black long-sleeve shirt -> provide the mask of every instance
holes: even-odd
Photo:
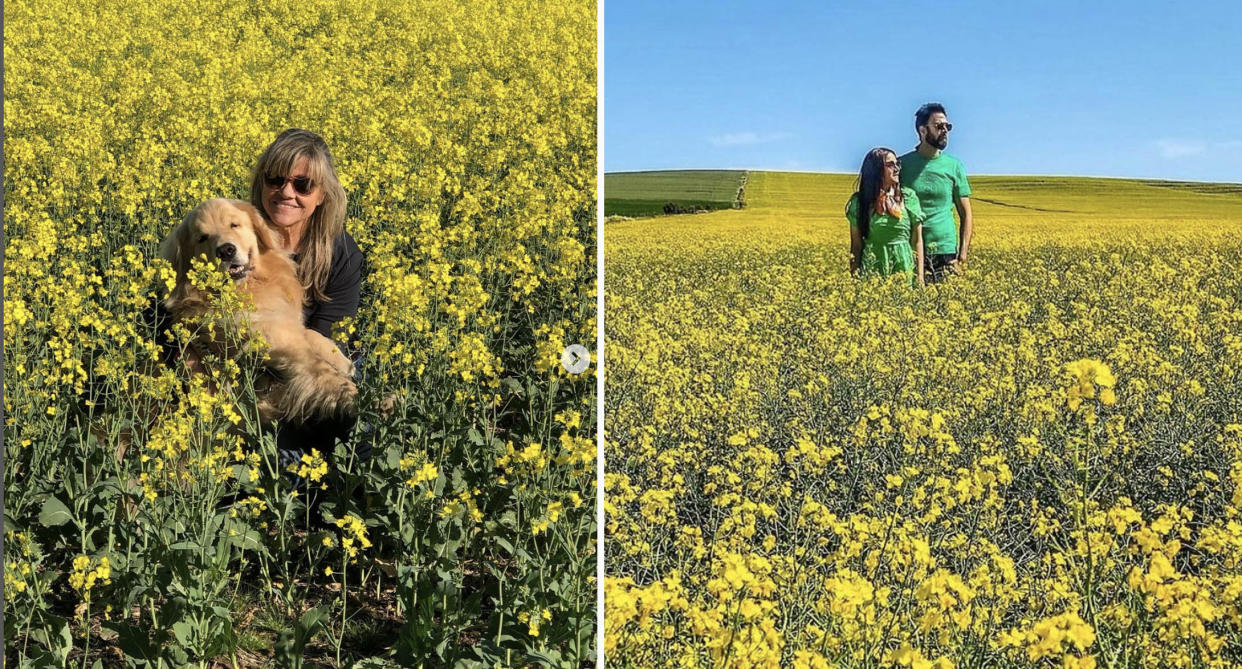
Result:
[[[361,287],[364,265],[364,257],[356,243],[346,231],[334,240],[331,266],[324,292],[330,301],[325,302],[312,302],[303,309],[305,326],[330,338],[332,325],[344,318],[356,316],[359,308]],[[298,259],[296,254],[294,260]]]

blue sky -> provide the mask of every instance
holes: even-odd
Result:
[[[912,113],[925,101],[942,101],[955,127],[947,151],[961,158],[971,174],[1062,174],[1242,182],[1242,2],[1227,0],[1195,2],[867,2],[614,2],[604,3],[604,163],[606,171],[685,168],[735,168],[856,172],[867,149],[884,145],[903,153],[917,144]]]

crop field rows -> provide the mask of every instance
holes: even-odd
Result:
[[[853,176],[751,172],[746,210],[613,223],[606,232],[606,655],[611,666],[846,667],[1233,667],[1242,658],[1242,278],[1240,194],[1105,179],[974,177],[976,232],[967,274],[920,291],[899,280],[855,280],[848,275],[848,229],[843,213]]]
[[[733,170],[671,170],[655,172],[615,173],[605,174],[605,216],[648,216],[674,212],[665,210],[666,205],[674,205],[684,211],[729,209],[735,206],[739,188],[744,182],[746,172]]]

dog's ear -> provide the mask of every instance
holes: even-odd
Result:
[[[267,222],[263,218],[256,207],[248,203],[240,202],[238,206],[242,209],[247,212],[251,219],[252,227],[258,242],[260,253],[282,249],[275,233]]]
[[[193,223],[199,214],[200,206],[187,213],[180,224],[175,227],[163,241],[160,246],[159,253],[161,257],[169,262],[176,273],[176,284],[174,288],[165,299],[165,306],[171,310],[179,302],[185,299],[190,289],[189,282],[187,278],[191,258],[187,246]]]

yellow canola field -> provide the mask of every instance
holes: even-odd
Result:
[[[4,106],[5,658],[13,667],[111,664],[335,666],[516,666],[537,661],[571,667],[593,655],[595,592],[595,374],[568,375],[558,364],[563,347],[595,338],[596,27],[594,2],[392,0],[269,2],[62,2],[17,0],[5,3]],[[363,351],[360,428],[373,456],[368,462],[346,448],[308,454],[289,472],[277,467],[274,440],[257,429],[252,356],[211,363],[212,383],[159,364],[155,333],[144,315],[171,277],[167,263],[155,259],[157,244],[192,207],[210,197],[247,197],[250,169],[265,146],[289,126],[317,131],[331,147],[349,203],[346,227],[367,257],[361,311],[350,326]]]
[[[1242,263],[1242,188],[1071,178],[979,177],[972,180],[976,231],[967,275],[920,291],[899,279],[858,281],[848,276],[848,226],[843,214],[852,176],[752,172],[744,210],[613,223],[606,227],[606,556],[605,653],[610,666],[819,667],[1233,667],[1242,663]]]

